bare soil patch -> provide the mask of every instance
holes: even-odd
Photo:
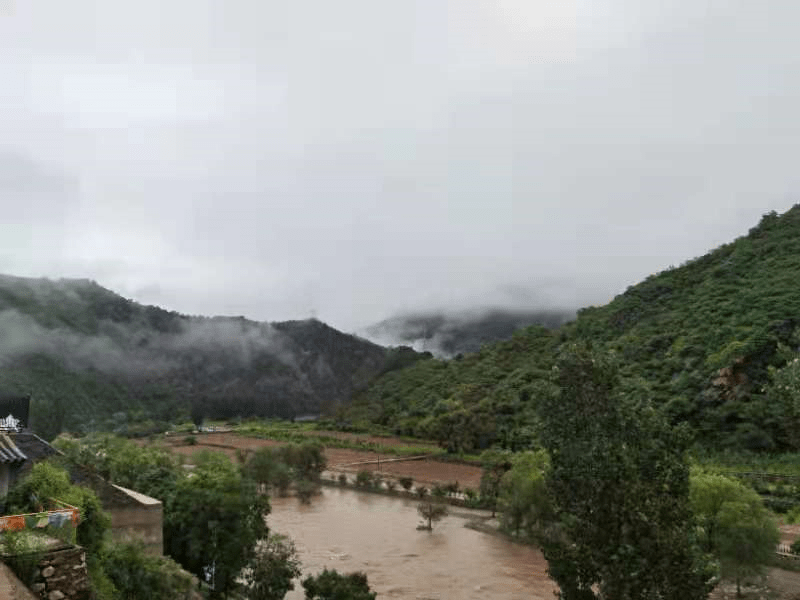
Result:
[[[397,461],[395,456],[370,452],[331,448],[325,451],[329,470],[337,472],[355,473],[361,470],[367,470],[391,478],[410,477],[416,482],[431,485],[458,482],[462,489],[467,488],[478,489],[482,471],[480,467],[431,459]]]
[[[431,459],[413,460],[402,460],[396,455],[359,450],[338,448],[325,448],[325,454],[330,472],[354,474],[360,470],[369,470],[390,478],[411,477],[417,484],[434,485],[457,481],[461,488],[479,488],[481,473],[480,467]],[[254,451],[262,447],[272,447],[286,444],[286,442],[241,436],[234,433],[225,432],[196,435],[197,444],[189,445],[184,440],[184,436],[170,436],[164,438],[162,444],[173,452],[186,456],[191,456],[199,450],[211,450],[223,453],[234,461],[239,450]],[[370,436],[381,443],[390,439],[389,445],[408,444],[396,438],[385,438]]]

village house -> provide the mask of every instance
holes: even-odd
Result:
[[[129,489],[112,484],[86,468],[76,466],[70,470],[70,477],[73,483],[90,488],[96,493],[103,507],[111,516],[111,534],[114,541],[127,542],[136,539],[141,540],[150,553],[158,555],[163,554],[163,509],[161,501]],[[29,417],[30,397],[2,397],[0,401],[0,418],[0,515],[5,514],[5,496],[12,485],[30,471],[35,463],[62,453],[26,427]]]

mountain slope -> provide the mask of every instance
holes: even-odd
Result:
[[[449,431],[484,428],[472,440],[513,445],[531,441],[535,424],[532,408],[537,394],[544,393],[557,349],[563,344],[585,340],[616,352],[629,385],[648,386],[651,398],[676,422],[688,422],[702,442],[716,446],[770,449],[791,447],[789,428],[800,427],[800,397],[795,408],[771,385],[770,369],[781,369],[800,352],[800,204],[781,215],[769,213],[748,234],[682,266],[659,273],[634,286],[605,306],[581,309],[576,319],[551,333],[535,327],[517,333],[511,342],[484,347],[479,354],[459,361],[426,361],[379,378],[369,389],[357,395],[347,417],[377,422],[401,432],[447,437]]]
[[[386,366],[387,350],[364,339],[348,335],[315,320],[263,324],[238,317],[192,317],[132,302],[88,280],[49,280],[0,276],[0,389],[9,393],[30,393],[32,397],[31,421],[44,435],[53,435],[63,428],[90,428],[111,423],[117,426],[137,417],[166,421],[191,410],[211,416],[262,415],[287,417],[317,411],[344,400]]]

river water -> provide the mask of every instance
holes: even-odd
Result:
[[[311,504],[303,505],[295,497],[271,499],[272,511],[267,520],[271,531],[287,535],[294,540],[300,557],[304,576],[318,573],[325,567],[341,572],[362,571],[367,574],[371,588],[378,593],[378,599],[421,600],[552,600],[554,586],[545,573],[546,564],[538,550],[464,527],[469,515],[464,509],[451,507],[451,514],[435,524],[432,532],[416,530],[420,520],[413,500],[324,486],[321,495],[314,497]],[[297,589],[286,596],[287,600],[303,600],[302,586],[296,584]]]

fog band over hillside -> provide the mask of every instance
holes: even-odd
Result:
[[[65,327],[49,328],[43,327],[31,316],[9,309],[0,312],[0,361],[7,362],[29,355],[42,353],[60,359],[71,369],[95,369],[104,373],[134,376],[148,376],[161,375],[179,366],[175,355],[193,352],[224,352],[227,359],[239,363],[242,368],[248,368],[257,355],[266,354],[277,359],[290,368],[297,369],[297,363],[287,347],[287,339],[268,324],[233,320],[192,318],[180,321],[178,333],[142,331],[131,325],[105,320],[99,322],[97,335],[85,335]]]
[[[487,308],[467,310],[432,310],[399,315],[369,326],[363,330],[364,335],[375,342],[385,345],[408,345],[420,352],[430,352],[439,358],[448,358],[459,354],[479,351],[482,345],[510,338],[516,330],[532,325],[539,325],[549,328],[555,328],[575,317],[575,311],[564,309],[554,309],[546,310],[502,308]]]

